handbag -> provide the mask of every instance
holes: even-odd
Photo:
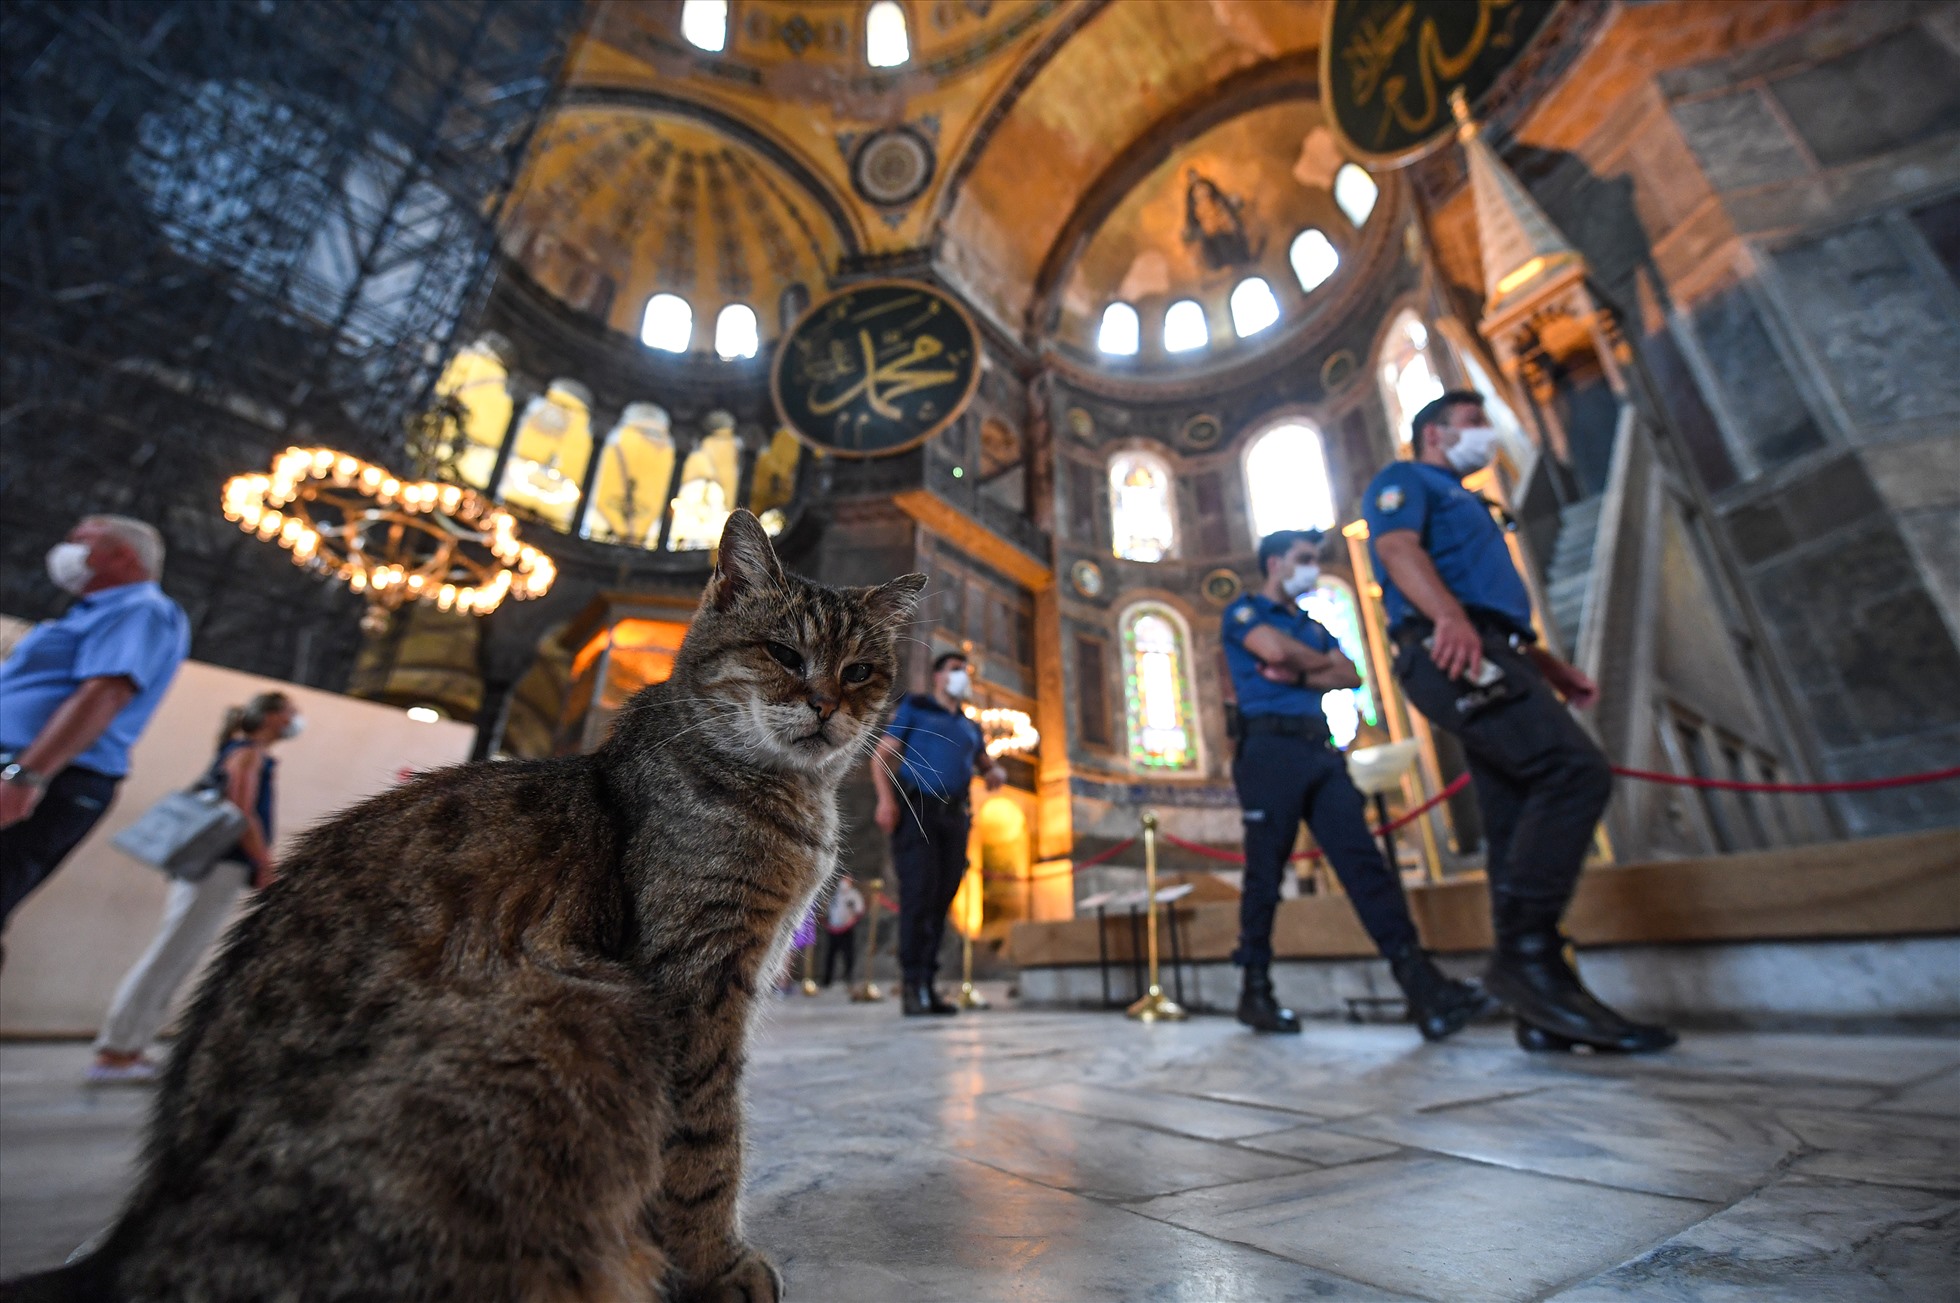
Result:
[[[221,856],[237,843],[248,822],[244,813],[215,787],[203,785],[165,795],[111,840],[115,848],[179,881],[194,883],[204,880]]]

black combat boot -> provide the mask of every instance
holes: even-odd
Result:
[[[1565,941],[1556,927],[1560,908],[1550,903],[1500,894],[1495,896],[1493,908],[1497,945],[1483,984],[1488,992],[1509,1007],[1518,1020],[1517,1041],[1527,1050],[1569,1050],[1581,1044],[1600,1050],[1633,1053],[1658,1051],[1673,1045],[1678,1038],[1665,1027],[1633,1022],[1602,1003],[1586,989],[1564,955]]]
[[[1278,1005],[1268,967],[1264,965],[1246,965],[1243,989],[1237,1012],[1237,1020],[1259,1032],[1276,1033],[1299,1033],[1302,1027],[1292,1011]]]
[[[1498,1003],[1474,984],[1451,978],[1438,969],[1429,956],[1419,945],[1412,943],[1389,959],[1393,976],[1407,998],[1409,1021],[1415,1023],[1426,1041],[1439,1041],[1459,1031],[1474,1019],[1495,1009]]]
[[[960,1012],[959,1006],[942,998],[930,981],[922,984],[922,996],[926,1005],[926,1011],[935,1015],[954,1015]]]

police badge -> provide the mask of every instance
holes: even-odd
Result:
[[[1378,495],[1376,503],[1378,510],[1386,514],[1391,514],[1398,510],[1403,504],[1405,497],[1403,490],[1398,486],[1392,485],[1383,489]]]

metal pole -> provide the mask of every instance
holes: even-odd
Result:
[[[1159,981],[1157,930],[1157,915],[1158,911],[1156,837],[1158,820],[1154,811],[1146,811],[1142,817],[1146,864],[1146,910],[1147,958],[1149,983],[1147,993],[1127,1009],[1127,1017],[1146,1023],[1183,1020],[1186,1016],[1184,1009],[1163,994]]]
[[[868,914],[869,932],[865,960],[865,977],[851,989],[850,998],[852,1002],[867,1002],[883,1000],[885,994],[874,981],[878,939],[878,920],[880,894],[883,884],[882,878],[869,879],[870,901]]]

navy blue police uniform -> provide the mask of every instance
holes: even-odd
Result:
[[[1402,460],[1380,471],[1364,494],[1364,515],[1396,655],[1393,669],[1409,701],[1432,723],[1460,739],[1476,790],[1487,838],[1487,876],[1496,904],[1503,895],[1562,909],[1574,889],[1592,834],[1611,796],[1612,774],[1604,756],[1523,652],[1534,639],[1528,590],[1512,562],[1505,533],[1484,499],[1466,489],[1450,470]],[[1479,693],[1443,674],[1423,645],[1435,626],[1396,586],[1376,551],[1381,536],[1400,529],[1416,533],[1445,587],[1454,595],[1480,633],[1483,655],[1504,674],[1502,688]]]
[[[1318,652],[1338,650],[1334,635],[1302,611],[1275,602],[1260,592],[1240,596],[1223,613],[1223,644],[1240,711],[1240,733],[1233,774],[1243,813],[1245,868],[1241,902],[1241,931],[1234,963],[1256,967],[1271,963],[1271,932],[1283,874],[1303,817],[1339,878],[1366,930],[1384,956],[1393,956],[1417,941],[1399,877],[1389,869],[1367,827],[1363,798],[1348,775],[1344,757],[1332,744],[1318,689],[1274,682],[1259,674],[1261,660],[1243,643],[1250,630],[1265,624]]]
[[[988,766],[981,727],[961,712],[949,711],[929,694],[912,694],[903,699],[886,731],[904,749],[896,778],[901,791],[899,822],[892,835],[892,862],[899,890],[899,956],[904,979],[911,984],[930,983],[935,977],[949,909],[966,871],[971,818],[969,806],[970,780]]]

